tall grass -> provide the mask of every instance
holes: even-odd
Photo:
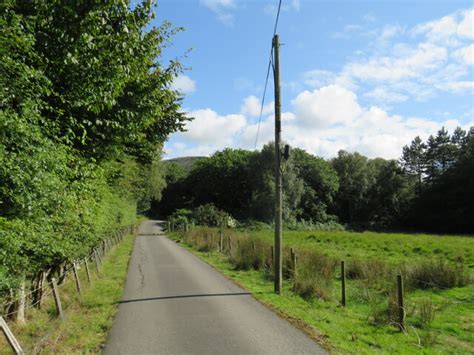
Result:
[[[402,274],[407,292],[416,289],[445,289],[464,286],[473,281],[464,270],[463,258],[459,258],[455,264],[442,259],[394,264],[378,258],[365,259],[355,257],[346,259],[346,278],[352,281],[351,298],[369,306],[369,324],[396,324],[398,316],[398,309],[396,283],[396,274]],[[219,233],[223,234],[223,251],[235,270],[262,270],[265,277],[273,279],[272,243],[268,240],[229,229],[223,230],[199,227],[182,234],[184,241],[200,251],[209,252],[219,250]],[[293,283],[293,292],[306,299],[316,298],[328,301],[333,299],[336,277],[340,261],[315,248],[294,250],[297,256],[296,273],[290,248],[283,247],[283,277]],[[426,328],[434,316],[434,308],[426,302],[419,305],[414,305],[413,313],[418,319],[419,328]]]
[[[332,286],[335,276],[335,272],[337,264],[336,260],[325,255],[314,251],[302,251],[297,254],[298,256],[297,272],[294,282],[294,291],[304,298],[309,298],[314,297],[329,300],[332,294]]]

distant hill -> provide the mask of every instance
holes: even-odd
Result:
[[[206,157],[200,156],[190,156],[186,157],[182,157],[165,160],[167,162],[174,163],[181,166],[188,172],[191,170],[196,162],[205,158]]]

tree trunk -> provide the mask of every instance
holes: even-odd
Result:
[[[15,319],[17,323],[22,325],[26,324],[25,315],[26,298],[25,287],[25,281],[23,280],[20,287],[19,292],[18,306],[16,315],[16,319]]]

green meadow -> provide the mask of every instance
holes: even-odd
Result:
[[[273,267],[271,257],[271,245],[273,241],[272,229],[248,230],[223,230],[223,250],[219,251],[219,229],[197,227],[186,233],[173,233],[172,237],[177,240],[248,290],[257,298],[296,324],[329,350],[336,353],[457,353],[474,353],[474,238],[458,236],[335,231],[283,231],[283,243],[284,289],[281,295],[273,294]],[[405,322],[403,331],[399,328],[397,301],[397,277],[400,273],[404,281]],[[341,280],[340,263],[343,259],[346,267],[346,308],[341,305]],[[292,263],[290,248],[297,254],[296,274]]]

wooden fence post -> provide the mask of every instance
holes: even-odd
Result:
[[[293,275],[294,279],[296,279],[297,273],[297,260],[296,251],[293,250],[292,253],[292,261],[293,271]]]
[[[342,306],[346,307],[346,281],[345,266],[345,262],[343,261],[341,261],[341,277],[342,295],[341,302]]]
[[[222,254],[223,250],[223,234],[222,229],[219,233],[219,252],[221,252]]]
[[[100,260],[98,254],[98,250],[96,249],[94,249],[94,252],[93,252],[95,260],[97,271],[98,273],[100,270]]]
[[[44,287],[45,281],[46,283],[47,272],[44,271],[40,273],[40,279],[38,284],[38,288],[34,301],[36,303],[35,307],[38,309],[41,309],[42,307],[43,299]]]
[[[53,293],[53,295],[57,311],[58,314],[62,321],[63,319],[64,321],[64,315],[63,311],[59,294],[55,278],[53,278],[52,277],[51,282]]]
[[[87,258],[88,257],[84,258],[84,262],[87,276],[87,278],[90,285],[92,282],[91,274],[90,271]]]
[[[73,262],[73,270],[76,286],[79,296],[80,299],[82,296],[82,292],[81,288],[80,279],[78,273],[77,266],[75,262]]]
[[[397,279],[398,299],[398,312],[399,324],[400,330],[404,331],[405,330],[404,323],[405,319],[404,298],[403,280],[401,275],[397,275]]]
[[[8,342],[16,355],[21,355],[25,354],[23,350],[11,331],[4,319],[0,315],[0,328],[3,332]]]

